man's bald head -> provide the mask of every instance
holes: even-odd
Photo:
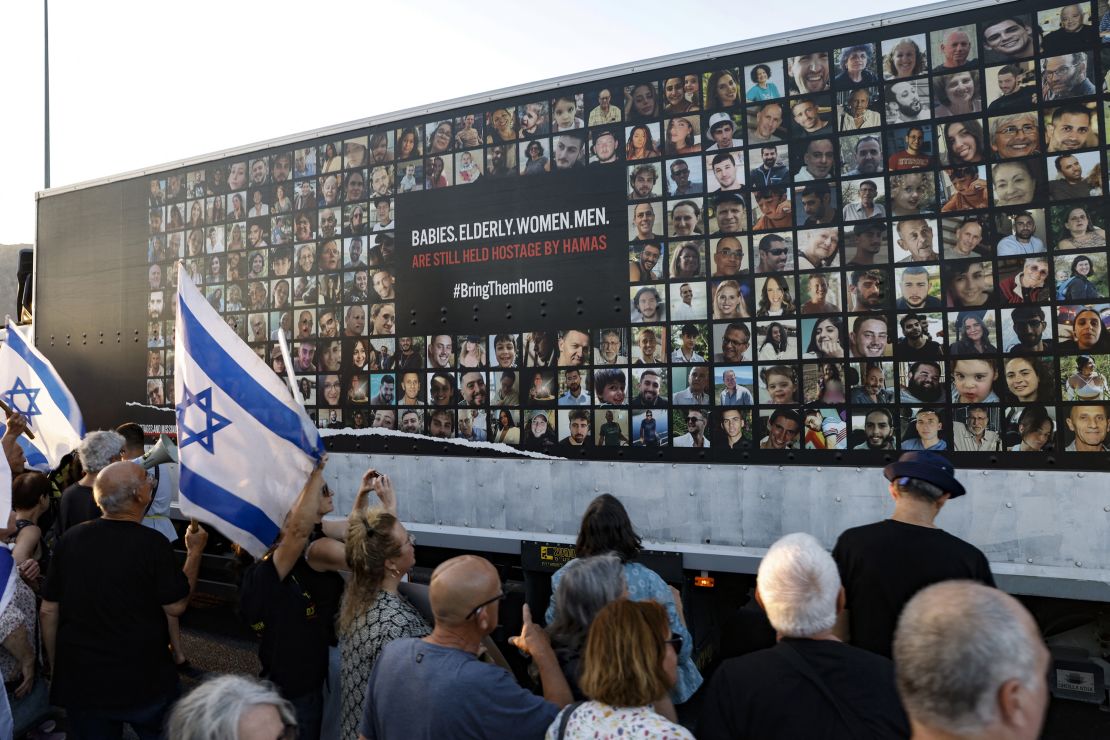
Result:
[[[140,518],[145,511],[148,500],[142,495],[147,483],[146,471],[138,464],[128,461],[119,461],[110,464],[101,470],[94,483],[93,490],[96,503],[106,514],[123,515],[137,511]]]
[[[1034,620],[1018,601],[1002,591],[971,581],[946,581],[923,589],[908,602],[900,617],[892,649],[898,690],[912,723],[962,736],[976,734],[1022,738],[1038,738],[1048,700],[1045,681],[1050,657]],[[1007,734],[991,734],[1001,726],[1011,731]]]
[[[475,618],[466,618],[477,606],[499,595],[501,591],[500,579],[494,566],[487,559],[472,555],[463,555],[443,562],[434,571],[431,578],[429,590],[430,601],[436,624],[446,627],[460,627],[469,623],[477,626],[479,620]],[[496,619],[481,634],[487,634],[498,624]]]

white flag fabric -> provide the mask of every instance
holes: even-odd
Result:
[[[0,451],[0,522],[3,522],[2,526],[6,526],[11,513],[12,501],[12,475],[10,466],[8,462],[6,454]],[[0,550],[8,551],[6,547],[0,547]],[[0,608],[0,613],[2,613],[2,608]]]
[[[258,558],[270,547],[308,476],[324,452],[318,430],[278,376],[225,322],[195,287],[183,265],[179,263],[174,378],[179,454],[179,505],[183,514],[207,523]]]
[[[30,445],[38,454],[28,454],[28,463],[33,467],[39,467],[40,459],[44,457],[49,469],[59,465],[63,456],[77,447],[85,433],[83,418],[75,399],[50,362],[30,344],[17,327],[9,321],[7,325],[7,339],[0,351],[0,398],[25,417],[36,438],[32,441],[21,435],[21,442],[26,450]]]

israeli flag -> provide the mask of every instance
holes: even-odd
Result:
[[[259,356],[236,335],[193,284],[183,264],[179,262],[174,378],[179,454],[179,506],[184,515],[208,523],[256,557],[262,556],[273,542],[307,478],[324,452],[319,432],[281,380]]]
[[[12,472],[5,453],[0,450],[0,522],[6,527],[11,514],[12,502]],[[0,547],[0,552],[11,552],[5,547]],[[4,609],[0,607],[0,614]]]
[[[0,349],[0,396],[7,405],[24,416],[36,438],[32,441],[21,435],[20,442],[27,453],[28,463],[33,467],[54,468],[60,464],[62,457],[77,447],[84,435],[85,428],[82,416],[75,399],[50,362],[30,344],[17,327],[9,321],[7,325],[7,340]]]

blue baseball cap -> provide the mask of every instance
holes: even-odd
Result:
[[[891,481],[904,477],[915,478],[933,484],[954,498],[967,494],[964,486],[956,480],[954,467],[947,458],[932,452],[924,451],[911,451],[905,453],[895,462],[884,467],[884,476]]]

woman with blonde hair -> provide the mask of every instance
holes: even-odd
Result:
[[[671,266],[671,279],[700,277],[702,270],[702,259],[697,244],[690,242],[683,244],[675,251]]]
[[[903,38],[886,54],[883,60],[883,72],[887,80],[913,77],[925,73],[926,59],[922,50],[912,38]]]
[[[734,280],[725,280],[715,285],[713,301],[715,319],[750,318],[746,302],[738,282]]]
[[[351,577],[347,585],[338,619],[338,632],[341,654],[342,738],[358,738],[367,684],[372,668],[383,647],[393,639],[418,638],[430,634],[430,627],[412,604],[399,593],[399,583],[415,563],[414,540],[398,519],[395,493],[389,477],[371,469],[365,473],[350,516],[345,551]],[[378,496],[384,508],[367,509],[367,498],[371,489]]]
[[[651,704],[665,696],[677,681],[678,653],[684,639],[671,632],[665,609],[656,602],[617,600],[604,607],[595,618],[588,634],[580,683],[583,691],[592,700],[579,704],[572,704],[561,711],[547,731],[546,740],[609,737],[694,739],[689,731],[656,712]]]

